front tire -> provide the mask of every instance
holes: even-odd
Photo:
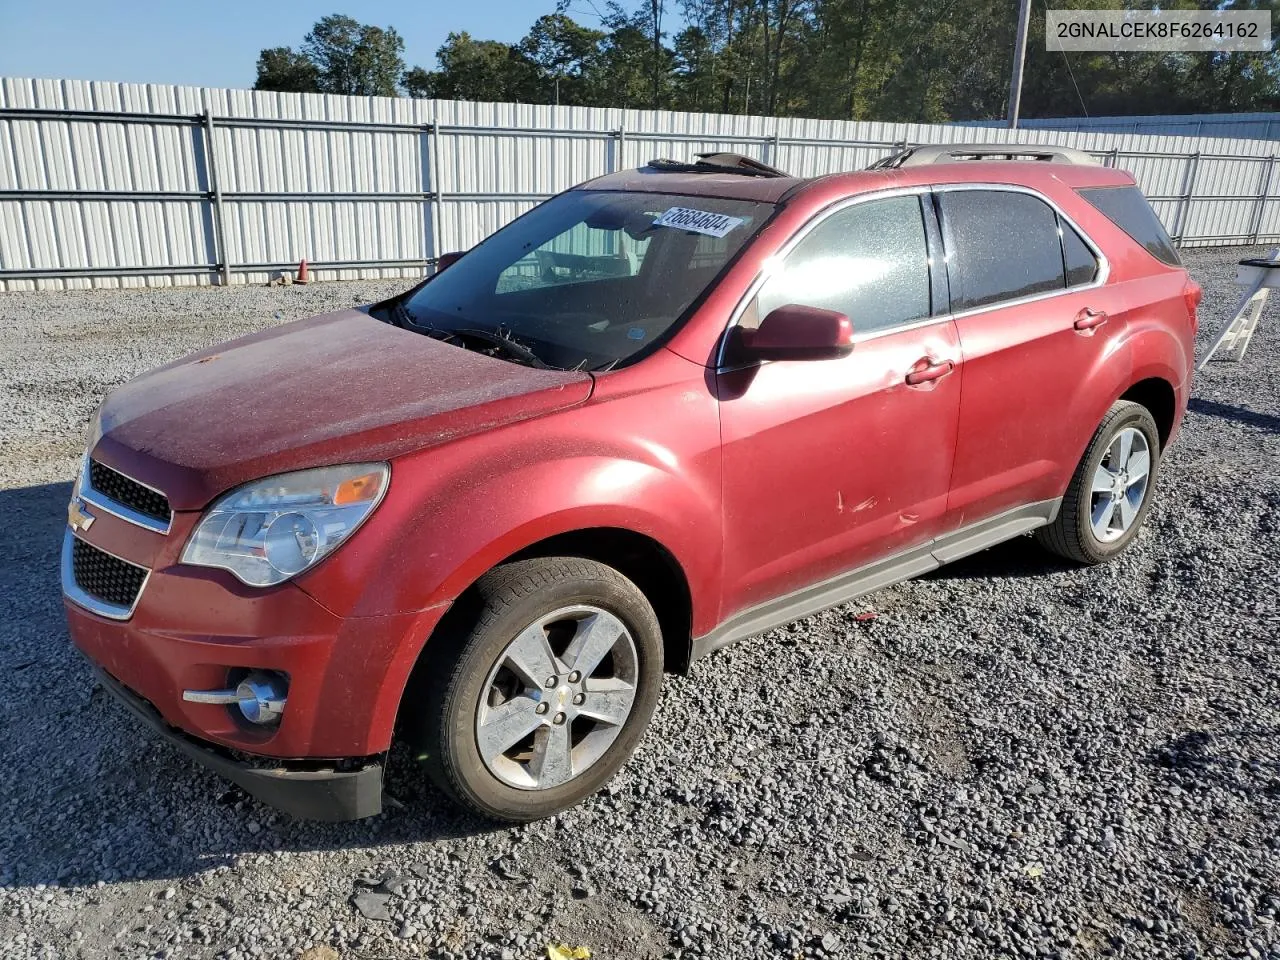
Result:
[[[1111,559],[1123,552],[1137,535],[1149,509],[1153,496],[1160,458],[1160,436],[1154,420],[1146,408],[1130,401],[1118,401],[1111,407],[1099,425],[1066,491],[1056,521],[1036,531],[1037,540],[1050,551],[1081,564],[1095,565]]]
[[[656,706],[664,667],[661,631],[650,603],[632,582],[609,566],[585,559],[558,557],[519,561],[496,568],[476,583],[457,623],[430,641],[417,736],[427,771],[433,781],[466,808],[492,819],[519,822],[545,818],[576,804],[598,790],[633,753]]]

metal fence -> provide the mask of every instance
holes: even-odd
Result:
[[[746,153],[803,176],[860,168],[905,144],[973,140],[974,131],[958,126],[867,123],[442,101],[285,94],[148,85],[0,79],[0,289],[260,282],[306,258],[324,278],[418,276],[445,251],[467,248],[548,195],[601,173],[640,165],[651,158],[723,149]],[[1280,238],[1280,204],[1273,142],[1030,130],[983,130],[981,139],[1004,142],[1056,142],[1078,147],[1134,172],[1171,234],[1183,245],[1258,243]]]

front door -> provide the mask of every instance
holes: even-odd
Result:
[[[962,373],[956,330],[932,292],[926,237],[932,214],[914,194],[863,201],[829,214],[804,235],[767,280],[740,322],[749,327],[779,305],[795,303],[845,312],[853,323],[856,344],[850,356],[833,360],[768,362],[718,373],[724,470],[725,589],[722,618],[934,538],[942,529],[955,445]]]

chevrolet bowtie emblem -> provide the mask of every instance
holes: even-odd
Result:
[[[68,507],[68,524],[74,531],[82,533],[88,531],[95,520],[94,516],[87,511],[82,501],[77,497],[72,499]]]

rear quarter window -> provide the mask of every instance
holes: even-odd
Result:
[[[1140,190],[1132,185],[1121,187],[1087,188],[1076,190],[1081,196],[1133,239],[1159,260],[1171,266],[1182,266],[1181,261],[1166,231]]]

